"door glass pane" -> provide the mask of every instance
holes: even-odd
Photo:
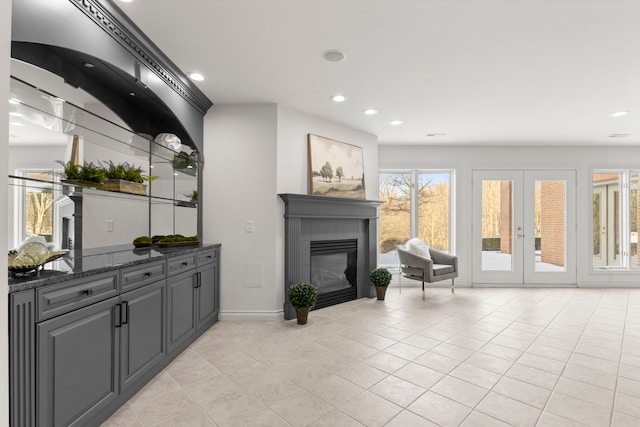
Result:
[[[535,259],[534,268],[536,272],[561,272],[566,271],[566,182],[562,180],[535,180],[535,210],[534,214],[535,222],[534,226],[535,234]]]
[[[602,238],[603,234],[601,231],[601,219],[603,207],[603,202],[604,196],[600,190],[594,188],[593,195],[593,262],[594,266],[598,266],[603,265],[602,257],[603,251],[603,243],[604,239]]]
[[[640,173],[636,172],[632,172],[630,175],[630,204],[629,202],[630,232],[629,240],[630,244],[630,266],[632,269],[636,269],[640,268],[638,257],[637,245],[638,243],[638,212],[639,208],[638,201],[638,178]]]
[[[411,219],[411,174],[407,173],[379,173],[379,198],[383,202],[380,208],[380,214],[379,263],[382,265],[397,265],[399,262],[396,250],[396,245],[403,244],[410,238],[411,232],[410,217]]]
[[[482,187],[482,270],[489,270],[512,271],[513,265],[512,261],[513,207],[513,182],[509,180],[483,180]]]
[[[418,236],[433,248],[448,252],[450,247],[449,242],[450,230],[449,217],[450,173],[420,173],[418,176]]]
[[[622,266],[620,254],[621,218],[620,197],[622,173],[602,171],[592,175],[593,195],[593,228],[594,232],[593,243],[593,265],[598,268],[617,267]]]

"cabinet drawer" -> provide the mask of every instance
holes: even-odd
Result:
[[[167,259],[168,270],[168,274],[173,275],[187,270],[192,269],[196,266],[196,254],[192,254],[188,255],[172,258]]]
[[[54,285],[47,286],[37,289],[37,296],[38,322],[94,303],[110,297],[118,295],[119,291],[118,280],[118,271],[89,276]]]
[[[197,262],[198,266],[201,266],[206,264],[211,263],[216,261],[218,256],[218,251],[215,249],[211,249],[213,250],[208,250],[200,252],[198,252],[197,257]]]
[[[125,268],[121,270],[123,291],[134,289],[165,278],[166,274],[165,261],[157,261],[138,265]]]

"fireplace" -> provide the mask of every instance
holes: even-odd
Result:
[[[318,300],[313,310],[363,297],[373,297],[375,292],[369,280],[369,273],[376,267],[377,257],[377,219],[380,202],[376,201],[289,194],[279,194],[285,203],[285,258],[284,309],[285,319],[295,318],[295,309],[289,304],[287,292],[290,285],[303,282],[315,284],[318,288]]]
[[[311,274],[310,283],[316,286],[318,291],[317,301],[315,305],[316,309],[356,299],[357,295],[357,239],[348,239],[346,240],[323,240],[310,242],[310,268]]]

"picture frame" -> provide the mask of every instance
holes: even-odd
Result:
[[[307,134],[308,150],[308,170],[309,194],[328,197],[338,197],[360,199],[366,199],[364,176],[363,149],[361,147],[312,134]]]

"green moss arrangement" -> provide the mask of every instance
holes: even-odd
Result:
[[[298,308],[306,308],[311,307],[315,304],[317,296],[317,291],[316,287],[311,284],[305,283],[299,283],[290,286],[288,293],[290,302],[293,307]]]
[[[385,268],[377,268],[370,273],[370,279],[372,283],[376,286],[388,287],[391,282],[392,278],[392,274]]]
[[[198,242],[199,240],[198,235],[192,236],[184,236],[180,234],[173,235],[169,235],[163,236],[153,243],[161,244],[166,244],[173,243],[190,242]]]
[[[138,248],[151,246],[152,242],[151,237],[147,236],[139,236],[133,240],[133,243],[134,247]]]

